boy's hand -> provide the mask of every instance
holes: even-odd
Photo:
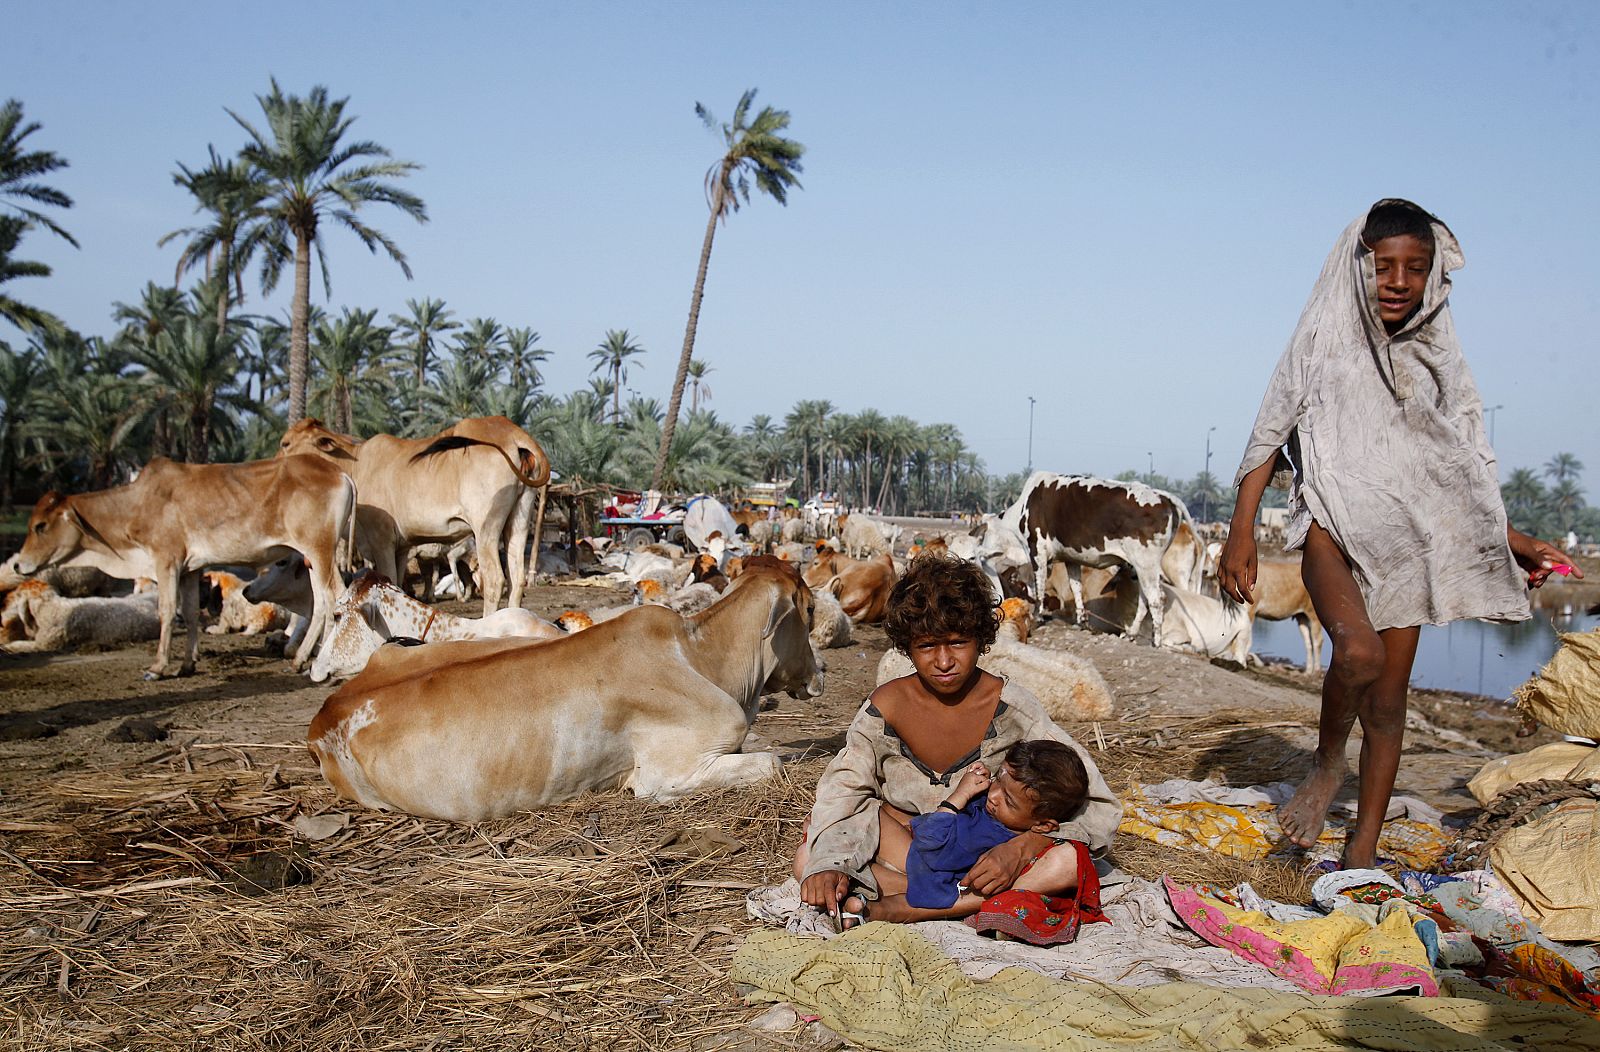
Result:
[[[990,772],[983,763],[974,763],[963,775],[948,798],[950,803],[958,809],[964,808],[975,796],[987,791],[992,783]]]
[[[1051,839],[1037,833],[1025,832],[985,852],[965,875],[963,882],[968,890],[986,898],[1011,888],[1031,859],[1051,843]]]
[[[1581,580],[1585,575],[1570,556],[1544,541],[1508,528],[1508,541],[1518,565],[1528,573],[1528,587],[1533,588],[1541,587],[1555,567],[1563,565],[1570,567],[1570,576]]]
[[[1217,575],[1219,588],[1222,594],[1242,604],[1253,603],[1253,590],[1257,580],[1258,560],[1256,544],[1251,530],[1231,530],[1219,558]]]
[[[801,885],[801,895],[802,901],[824,912],[835,912],[849,891],[849,877],[845,872],[830,870],[815,873],[805,879]]]

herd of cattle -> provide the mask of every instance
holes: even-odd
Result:
[[[430,439],[351,438],[308,418],[289,427],[275,459],[232,465],[190,465],[155,459],[127,486],[71,496],[48,493],[33,509],[23,547],[0,568],[0,639],[46,648],[84,642],[82,624],[159,640],[148,678],[172,674],[171,635],[179,613],[188,638],[176,672],[195,669],[203,585],[215,595],[219,613],[209,632],[288,630],[286,655],[315,681],[347,677],[310,724],[308,743],[335,790],[368,806],[472,822],[610,786],[666,800],[701,789],[759,782],[777,769],[776,755],[740,752],[763,694],[819,695],[827,648],[849,643],[853,624],[880,622],[905,559],[940,550],[978,563],[1006,598],[1002,638],[983,664],[1030,685],[1059,720],[1099,719],[1111,714],[1112,694],[1090,662],[1028,644],[1031,620],[1049,611],[1136,635],[1148,613],[1154,644],[1246,661],[1254,616],[1299,621],[1310,669],[1319,664],[1321,631],[1292,560],[1263,561],[1257,605],[1246,609],[1219,599],[1206,584],[1215,556],[1176,497],[1139,484],[1036,472],[1005,514],[903,546],[902,528],[858,513],[814,524],[795,513],[730,512],[706,497],[698,551],[664,543],[620,551],[595,537],[562,552],[528,543],[551,465],[536,440],[505,417],[466,419]],[[567,612],[551,623],[521,608],[527,580],[540,573],[565,573],[569,582],[628,585],[633,603]],[[458,586],[471,579],[464,548],[474,548],[483,617],[456,617],[432,607],[433,575],[425,572],[423,601],[397,585],[408,560],[426,545]],[[131,597],[70,599],[50,588],[85,566],[137,584]],[[878,675],[898,675],[890,655]]]

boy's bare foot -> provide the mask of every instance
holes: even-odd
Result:
[[[1309,847],[1315,844],[1325,825],[1328,812],[1334,798],[1346,778],[1347,768],[1342,761],[1336,765],[1326,765],[1318,758],[1314,758],[1313,768],[1297,789],[1293,798],[1279,810],[1279,825],[1293,843],[1301,847]]]

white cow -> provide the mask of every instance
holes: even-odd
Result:
[[[335,604],[330,638],[324,641],[312,666],[309,678],[319,683],[333,676],[352,676],[363,670],[371,657],[388,639],[400,638],[426,643],[463,639],[522,638],[537,640],[556,638],[566,634],[560,628],[519,607],[502,608],[477,619],[454,616],[423,604],[378,574],[369,571],[357,576]]]
[[[1242,605],[1225,598],[1217,599],[1163,582],[1164,615],[1156,642],[1161,646],[1189,650],[1210,657],[1222,657],[1244,665],[1249,661],[1253,632],[1254,604]]]

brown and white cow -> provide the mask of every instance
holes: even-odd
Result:
[[[308,560],[315,601],[309,628],[294,659],[296,668],[305,667],[338,591],[337,549],[352,522],[358,494],[348,474],[320,458],[295,456],[240,464],[181,464],[159,457],[152,460],[133,483],[111,489],[70,496],[50,493],[41,498],[30,517],[26,542],[0,574],[26,576],[53,565],[90,565],[121,579],[152,577],[157,583],[161,629],[155,663],[145,673],[150,679],[167,673],[173,618],[181,605],[187,628],[187,648],[179,671],[185,675],[194,669],[198,645],[200,575],[207,566],[264,563],[296,550]]]
[[[643,606],[569,637],[531,646],[524,640],[457,642],[410,648],[385,647],[362,672],[330,697],[310,725],[307,742],[338,795],[373,807],[462,822],[476,822],[565,800],[589,790],[629,787],[639,797],[671,800],[702,789],[753,784],[776,775],[780,760],[770,752],[739,753],[764,693],[785,691],[798,698],[821,694],[821,676],[808,635],[812,596],[796,575],[764,567],[744,574],[714,606],[688,619],[660,606]]]
[[[831,548],[819,546],[817,557],[804,573],[805,582],[814,589],[829,591],[837,597],[846,614],[856,623],[877,623],[884,619],[890,594],[898,576],[891,556],[885,552],[864,560],[852,559]]]
[[[217,621],[206,628],[207,634],[218,635],[234,632],[249,636],[261,634],[289,627],[291,611],[272,603],[252,603],[244,595],[248,582],[228,571],[211,571],[203,575],[204,585],[212,590],[217,606]],[[296,555],[289,558],[304,558]]]
[[[1066,560],[1075,569],[1085,566],[1104,568],[1122,564],[1134,571],[1139,587],[1139,605],[1127,635],[1136,635],[1147,610],[1150,614],[1159,646],[1163,611],[1161,562],[1180,526],[1188,520],[1188,511],[1176,497],[1136,482],[1036,472],[1027,480],[1017,501],[1002,515],[1002,522],[1021,535],[1031,555],[1035,579],[1033,596],[1044,597],[1050,564],[1058,559]],[[1084,606],[1081,584],[1075,572],[1070,580],[1079,625],[1082,621]]]
[[[279,455],[308,454],[326,458],[352,474],[360,495],[356,518],[356,546],[380,574],[397,581],[405,548],[420,542],[458,540],[470,534],[477,540],[485,613],[498,609],[506,595],[506,568],[510,576],[509,606],[520,606],[525,574],[526,546],[538,489],[549,481],[549,461],[537,441],[505,417],[467,418],[429,439],[406,439],[382,433],[364,441],[332,431],[310,417],[291,425],[280,442]],[[507,549],[505,569],[498,555],[503,540]]]

